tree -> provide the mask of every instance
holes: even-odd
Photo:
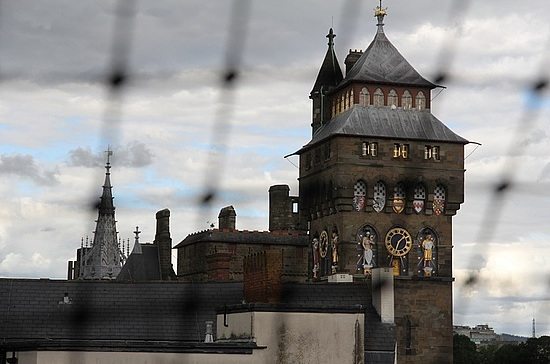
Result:
[[[455,334],[453,337],[453,350],[454,364],[480,364],[480,359],[475,343],[470,340],[467,336]]]

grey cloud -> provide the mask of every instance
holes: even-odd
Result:
[[[10,174],[31,179],[34,182],[40,185],[53,185],[58,183],[56,176],[55,177],[56,171],[52,170],[44,170],[38,167],[38,166],[32,155],[14,154],[16,155],[0,155],[0,174]]]
[[[144,143],[138,142],[132,142],[123,147],[115,148],[113,152],[112,162],[114,165],[127,167],[138,168],[147,166],[151,164],[153,160],[153,155],[149,148]],[[92,152],[90,148],[84,148],[80,147],[69,151],[69,165],[74,166],[79,166],[89,168],[93,168],[101,166],[105,163],[105,155],[103,152],[99,153]]]

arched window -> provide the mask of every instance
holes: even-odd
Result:
[[[416,107],[418,110],[422,110],[426,108],[426,97],[425,97],[423,92],[421,91],[419,91],[416,97]]]
[[[365,181],[360,180],[355,183],[354,188],[354,192],[353,207],[355,211],[364,211],[366,198],[366,191],[367,189]]]
[[[385,205],[386,201],[386,188],[385,184],[381,181],[379,181],[374,185],[373,204],[373,209],[377,212],[381,212],[383,209]]]
[[[402,97],[402,105],[403,109],[411,109],[412,107],[412,97],[409,91],[407,90],[405,90]]]
[[[398,96],[395,90],[391,89],[388,95],[388,106],[393,107],[397,107],[398,103]]]
[[[368,88],[362,88],[362,89],[359,96],[359,104],[362,106],[368,106],[370,103],[370,95],[367,89]]]
[[[433,211],[435,215],[439,215],[443,214],[445,209],[446,193],[445,188],[443,185],[439,184],[440,185],[437,185],[434,191],[433,206]]]
[[[414,191],[413,202],[413,208],[415,212],[415,213],[419,214],[424,210],[425,204],[426,195],[425,188],[422,184],[417,184]]]
[[[336,99],[332,99],[332,116],[333,118],[336,114]]]
[[[405,205],[405,192],[404,187],[402,183],[397,183],[394,188],[393,201],[393,208],[394,212],[398,214],[404,211]]]
[[[354,104],[354,92],[352,88],[350,91],[349,101],[349,105],[351,108]]]
[[[438,238],[435,232],[430,228],[422,228],[417,236],[418,256],[417,274],[421,277],[431,277],[437,273],[437,256]]]
[[[344,105],[344,110],[347,110],[349,107],[349,91],[347,91],[345,96]]]
[[[381,89],[379,88],[374,92],[373,105],[378,107],[383,106],[384,106],[384,95]]]
[[[340,112],[343,112],[345,109],[344,98],[344,94],[342,94],[340,98]]]

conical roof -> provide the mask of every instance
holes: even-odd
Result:
[[[439,87],[421,76],[399,52],[396,47],[392,44],[384,33],[382,20],[385,13],[379,17],[378,30],[373,40],[362,55],[347,74],[342,84],[354,81],[363,82],[394,84],[434,88]]]
[[[108,160],[105,169],[106,167],[106,172],[102,195],[100,199],[99,209],[99,215],[110,215],[114,216],[115,208],[113,202],[112,190],[112,186],[110,180],[110,164]]]
[[[328,48],[313,88],[311,94],[319,90],[323,86],[325,91],[329,88],[337,86],[343,79],[343,75],[334,50],[334,43],[333,39],[337,36],[334,33],[331,27],[327,36],[328,40],[329,38]]]

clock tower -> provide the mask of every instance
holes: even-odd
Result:
[[[334,31],[329,32],[329,47],[310,97],[313,101],[312,139],[295,154],[300,155],[299,184],[299,205],[300,221],[308,221],[311,247],[310,277],[313,281],[326,279],[332,275],[343,273],[352,275],[354,280],[370,280],[372,269],[386,267],[394,275],[395,319],[399,362],[407,363],[420,362],[452,363],[452,220],[464,199],[464,145],[469,142],[452,131],[431,113],[431,91],[439,86],[422,77],[397,50],[385,35],[383,22],[387,9],[378,6],[375,13],[377,20],[375,37],[365,51],[351,51],[345,60],[346,72],[343,78],[333,49]]]

